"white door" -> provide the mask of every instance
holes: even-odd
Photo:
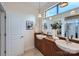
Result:
[[[7,55],[8,55],[12,56],[13,54],[13,56],[22,54],[24,51],[24,43],[22,31],[23,31],[22,25],[23,23],[22,24],[22,19],[20,18],[21,17],[13,13],[9,13],[11,14],[7,14],[10,16],[7,16],[7,22],[6,23],[7,27],[6,32],[7,30],[7,39],[6,37],[7,41],[7,45],[6,43],[7,47],[6,45],[7,49]]]

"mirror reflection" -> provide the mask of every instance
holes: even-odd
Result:
[[[70,38],[76,39],[74,38],[79,38],[79,8],[77,7],[79,7],[77,3],[68,3],[68,5],[62,8],[61,7],[60,8],[58,4],[50,9],[46,11],[46,16],[42,21],[42,32],[48,35],[55,36],[59,36],[66,37],[72,39]],[[73,4],[73,7],[70,6]]]

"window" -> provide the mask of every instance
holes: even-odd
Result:
[[[68,5],[62,8],[59,6],[57,8],[57,5],[54,7],[46,11],[46,17],[48,17],[56,15],[59,13],[62,13],[70,10],[75,8],[79,7],[79,2],[68,2]]]
[[[59,13],[61,13],[65,12],[74,8],[79,7],[79,2],[68,2],[68,5],[67,6],[62,8],[59,6],[58,9]]]
[[[47,11],[46,12],[46,17],[52,16],[57,14],[57,6],[56,6],[52,8]]]

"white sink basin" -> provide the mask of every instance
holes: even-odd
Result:
[[[59,40],[59,38],[54,36],[53,37],[54,40]]]
[[[42,35],[40,34],[35,36],[39,39],[47,38],[46,37],[46,35]]]
[[[68,43],[64,40],[56,40],[55,42],[58,47],[64,51],[75,54],[78,53],[79,53],[79,44],[77,43],[72,42]]]

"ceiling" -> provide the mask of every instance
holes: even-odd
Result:
[[[22,12],[24,11],[35,10],[33,11],[38,10],[39,6],[39,2],[3,2],[1,3],[5,10],[8,11],[12,10],[13,11],[17,11],[15,10]],[[57,2],[40,2],[40,9],[45,9],[49,7],[51,5],[53,5]]]

